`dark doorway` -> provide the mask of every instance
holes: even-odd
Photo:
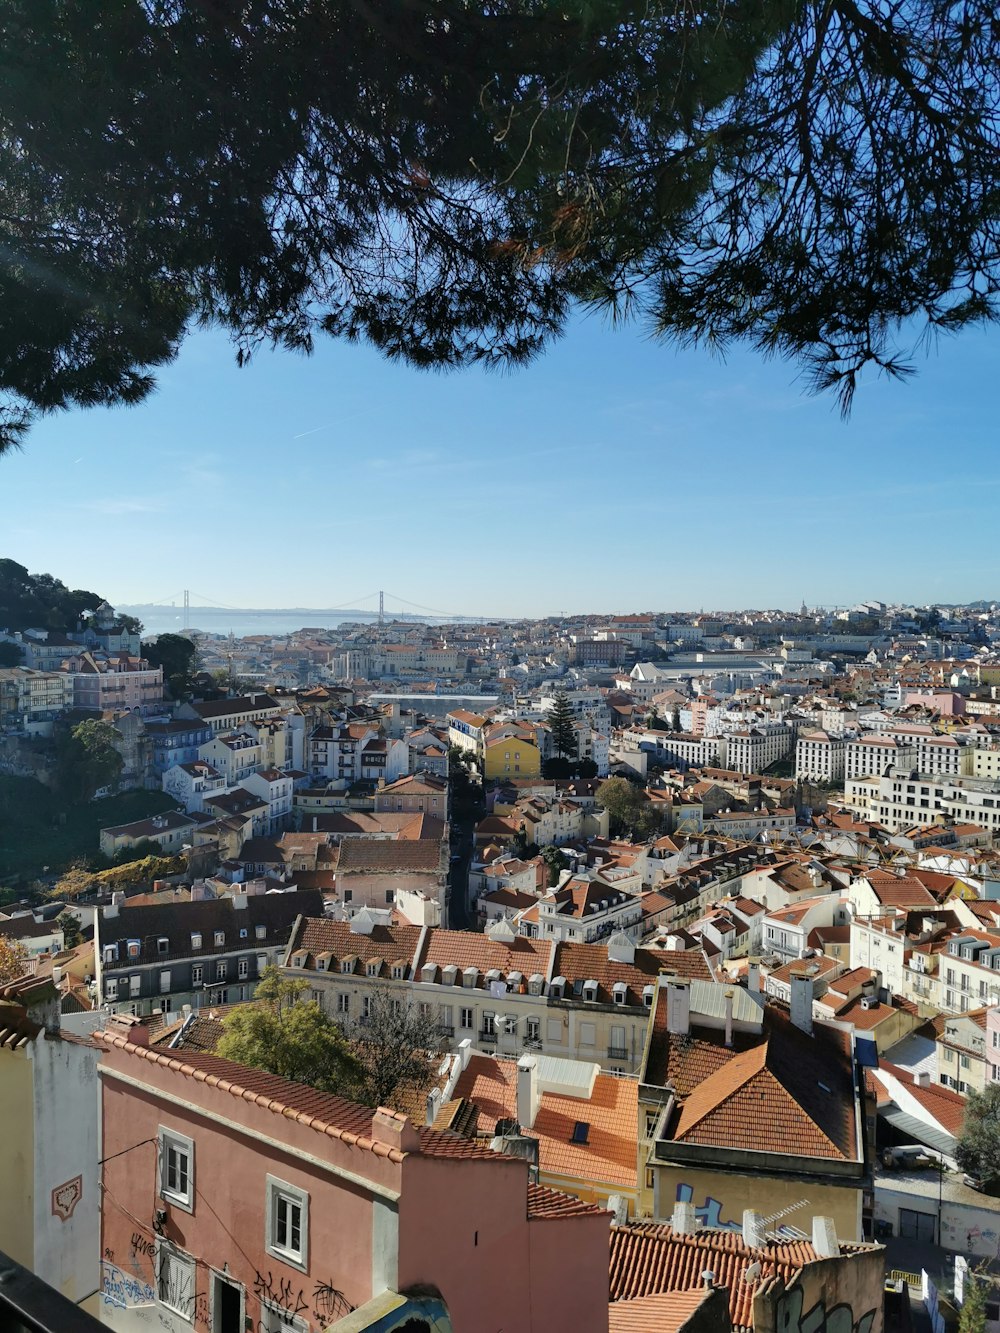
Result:
[[[213,1275],[214,1289],[213,1316],[213,1333],[243,1333],[243,1296],[242,1289],[218,1275]]]

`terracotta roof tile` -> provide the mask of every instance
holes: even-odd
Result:
[[[789,1286],[803,1266],[818,1259],[810,1242],[800,1241],[770,1244],[758,1251],[745,1245],[739,1232],[720,1230],[702,1230],[689,1235],[675,1235],[669,1225],[635,1224],[611,1227],[610,1264],[610,1300],[615,1303],[663,1292],[704,1291],[702,1275],[706,1270],[714,1274],[716,1285],[728,1287],[731,1319],[735,1330],[751,1329],[753,1299],[758,1283],[744,1283],[743,1274],[753,1261],[762,1263],[759,1281],[777,1275]]]
[[[532,974],[546,974],[553,943],[519,936],[509,945],[473,931],[429,930],[426,946],[420,961],[421,966],[430,963],[443,967],[454,964],[460,970],[475,966],[478,970],[477,984],[482,985],[485,972],[496,969],[505,976],[512,971],[520,971],[526,980]]]
[[[607,1213],[597,1205],[584,1202],[570,1195],[536,1184],[528,1184],[528,1217],[533,1220],[563,1218],[569,1216],[598,1215]]]
[[[609,959],[607,945],[570,942],[557,942],[553,976],[563,976],[569,981],[594,979],[598,982],[598,1002],[613,1004],[613,984],[623,982],[627,985],[626,1004],[642,1006],[644,988],[655,983],[660,972],[670,972],[686,978],[710,981],[714,979],[710,967],[701,950],[668,951],[636,947],[632,964]]]
[[[609,1307],[609,1333],[677,1333],[695,1313],[702,1302],[709,1297],[709,1290],[702,1286],[685,1291],[661,1293],[626,1301],[612,1302]]]
[[[539,1166],[542,1172],[584,1182],[595,1181],[636,1188],[637,1160],[638,1082],[599,1072],[589,1101],[545,1091],[533,1127],[522,1132],[539,1140]],[[499,1059],[483,1055],[473,1055],[455,1090],[456,1098],[465,1098],[479,1107],[478,1130],[481,1135],[492,1135],[499,1120],[516,1119],[517,1062]],[[590,1125],[587,1144],[572,1143],[573,1128],[581,1120]]]

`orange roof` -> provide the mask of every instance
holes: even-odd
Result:
[[[610,1255],[610,1310],[614,1311],[615,1303],[666,1292],[697,1291],[704,1296],[703,1272],[712,1271],[716,1285],[728,1288],[730,1312],[734,1330],[751,1329],[753,1322],[752,1310],[754,1297],[762,1281],[777,1275],[790,1287],[802,1267],[817,1260],[817,1254],[808,1240],[769,1244],[758,1251],[745,1245],[740,1232],[717,1229],[676,1236],[669,1225],[645,1223],[611,1227]],[[743,1281],[743,1273],[754,1260],[761,1262],[761,1277],[754,1283]],[[841,1245],[842,1253],[868,1247]]]
[[[648,1333],[655,1329],[657,1333],[678,1333],[695,1314],[702,1302],[710,1297],[710,1289],[701,1286],[684,1291],[660,1293],[631,1300],[610,1303],[608,1333]]]
[[[552,945],[550,941],[534,940],[519,936],[509,945],[472,931],[432,929],[427,932],[427,942],[419,965],[432,963],[442,967],[455,964],[459,969],[475,966],[481,974],[496,969],[506,975],[512,971],[519,971],[526,977],[538,973],[545,977]]]
[[[598,1072],[589,1101],[545,1091],[533,1127],[522,1132],[539,1141],[539,1165],[542,1173],[587,1183],[596,1181],[635,1189],[637,1172],[638,1084],[635,1080]],[[453,1094],[474,1103],[478,1111],[478,1132],[491,1137],[499,1120],[516,1118],[517,1062],[504,1060],[474,1053]],[[576,1123],[585,1122],[590,1126],[586,1145],[571,1142]]]
[[[528,1183],[528,1215],[531,1220],[563,1218],[569,1216],[575,1216],[603,1214],[607,1216],[606,1210],[595,1204],[588,1204],[572,1196],[538,1184]]]

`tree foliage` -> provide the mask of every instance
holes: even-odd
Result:
[[[11,668],[23,663],[23,651],[19,644],[6,641],[0,641],[0,668]]]
[[[155,641],[143,644],[143,656],[154,666],[161,666],[172,696],[176,699],[183,699],[191,694],[195,687],[194,671],[197,652],[195,644],[186,636],[170,633],[158,635]]]
[[[568,863],[564,854],[560,848],[553,844],[542,849],[541,856],[547,867],[549,887],[555,887],[558,883],[562,871],[567,868]]]
[[[547,714],[546,719],[549,729],[552,746],[556,756],[561,758],[577,756],[578,750],[578,741],[573,710],[565,691],[561,690],[556,693],[554,705]]]
[[[64,946],[67,950],[76,948],[82,941],[82,932],[80,924],[76,917],[71,912],[64,912],[57,918],[57,925],[63,930]]]
[[[360,1066],[360,1077],[354,1094],[357,1100],[374,1107],[382,1106],[403,1109],[403,1103],[430,1086],[432,1075],[431,1055],[440,1049],[441,1039],[434,1021],[385,987],[377,987],[367,993],[370,1000],[369,1012],[357,1020],[350,1028]]]
[[[277,967],[269,966],[263,973],[252,1002],[241,1005],[223,1018],[224,1033],[217,1046],[217,1053],[224,1058],[329,1092],[349,1097],[361,1072],[350,1046],[337,1026],[324,1012],[317,1002],[302,998],[309,984],[303,979],[285,977]]]
[[[959,1316],[958,1333],[986,1333],[988,1325],[987,1316],[987,1308],[991,1279],[987,1273],[980,1275],[968,1272],[965,1279],[964,1297]]]
[[[660,817],[645,792],[624,777],[612,777],[601,783],[595,794],[597,803],[608,811],[610,828],[613,835],[626,833],[632,836],[647,837],[659,829]]]
[[[574,303],[644,320],[656,335],[722,346],[735,338],[798,360],[848,402],[864,365],[906,373],[894,343],[900,326],[949,331],[996,315],[998,130],[996,14],[987,0],[913,0],[889,7],[874,0],[775,0],[767,5],[581,0],[560,7],[521,0],[481,7],[455,0],[204,3],[197,0],[4,0],[0,28],[7,73],[0,89],[0,386],[6,393],[2,442],[16,442],[35,410],[141,401],[192,325],[213,322],[232,332],[242,362],[262,343],[309,350],[317,333],[369,341],[389,356],[423,366],[524,363],[560,332]]]
[[[28,969],[28,953],[25,947],[18,941],[0,934],[0,985],[4,985],[24,975]]]
[[[996,1192],[1000,1186],[1000,1084],[987,1084],[983,1091],[971,1090],[967,1094],[963,1127],[955,1152],[956,1161],[963,1171],[981,1180],[991,1192]]]
[[[58,755],[56,777],[59,790],[72,801],[87,802],[102,788],[116,786],[125,762],[114,744],[121,739],[112,724],[101,720],[89,719],[74,727],[61,741]]]
[[[96,594],[83,590],[71,590],[59,580],[48,574],[30,574],[26,568],[11,559],[3,558],[0,562],[0,627],[12,631],[32,628],[65,632],[73,629],[86,612],[96,609],[102,599]],[[5,354],[10,355],[8,334],[4,326],[4,315],[0,311],[0,394],[4,388],[3,363]],[[0,219],[0,291],[4,291],[3,223]],[[0,449],[4,442],[2,407],[0,407]],[[0,202],[5,188],[0,183]],[[0,147],[0,160],[4,151]]]

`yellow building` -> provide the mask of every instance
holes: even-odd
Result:
[[[484,778],[488,781],[517,777],[533,778],[541,775],[541,756],[538,747],[530,741],[516,735],[502,735],[485,740],[483,752]]]

